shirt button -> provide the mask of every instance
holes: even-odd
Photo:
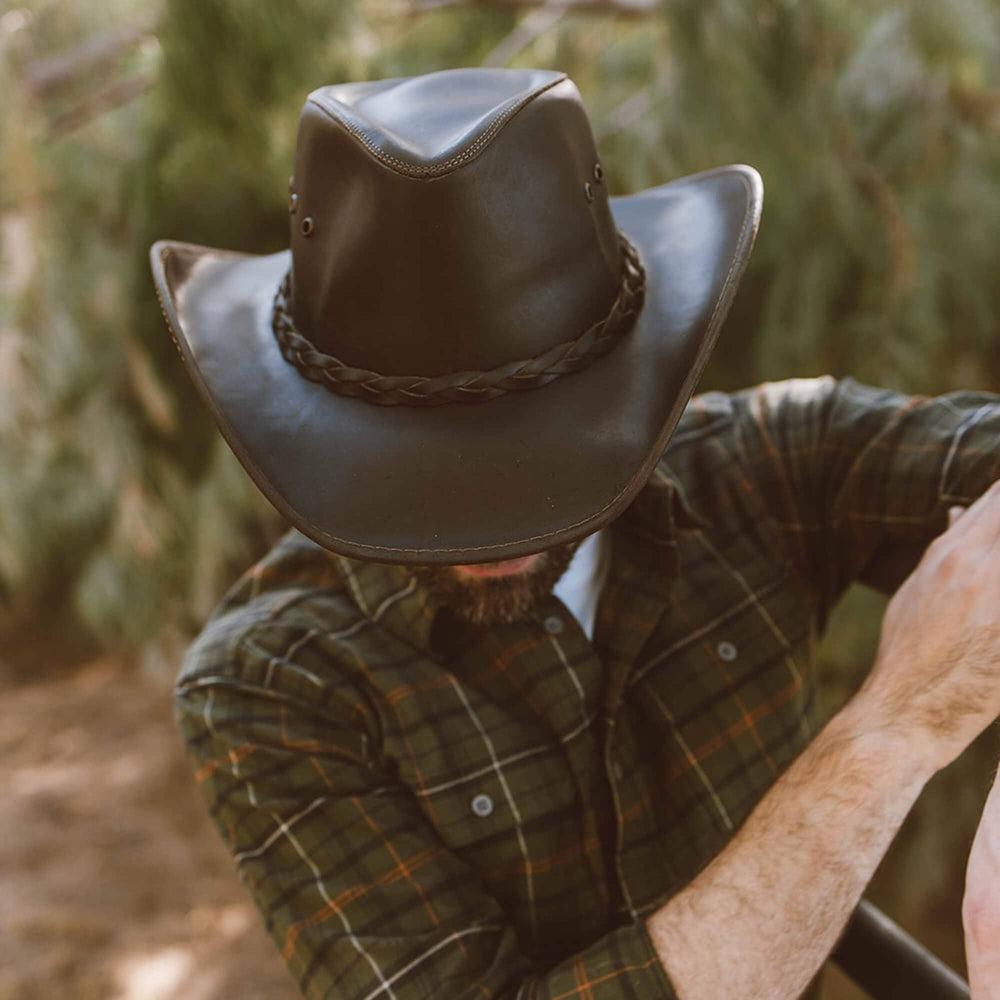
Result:
[[[493,812],[494,806],[492,798],[486,794],[478,794],[472,799],[471,806],[472,810],[477,816],[485,818],[489,816]]]
[[[737,648],[733,643],[726,641],[718,643],[717,650],[717,654],[723,661],[730,662],[736,659],[737,655]]]
[[[555,635],[562,633],[564,626],[564,621],[559,617],[554,615],[546,618],[543,625],[548,633]]]

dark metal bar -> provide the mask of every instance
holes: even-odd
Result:
[[[875,1000],[970,1000],[969,988],[965,981],[870,902],[862,899],[831,957],[848,976]]]

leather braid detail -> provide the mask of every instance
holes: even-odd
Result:
[[[489,400],[505,393],[541,387],[562,376],[582,369],[611,349],[622,335],[632,328],[643,303],[645,287],[645,272],[636,248],[619,232],[623,261],[622,284],[608,315],[574,339],[560,344],[533,358],[505,363],[487,371],[464,371],[435,376],[386,375],[350,366],[322,352],[295,328],[288,306],[291,284],[291,272],[286,274],[275,295],[272,313],[272,328],[284,358],[305,377],[338,394],[362,399],[378,405],[408,405],[429,406],[455,402],[479,402]]]

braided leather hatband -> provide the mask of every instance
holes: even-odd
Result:
[[[574,339],[560,344],[533,358],[509,362],[486,371],[464,371],[435,376],[412,376],[386,375],[350,366],[322,352],[297,330],[288,308],[292,273],[286,274],[275,296],[272,314],[272,328],[284,358],[305,377],[340,395],[362,398],[377,405],[411,405],[428,406],[460,401],[477,402],[491,399],[510,391],[540,387],[563,375],[580,370],[611,349],[622,335],[632,328],[643,303],[645,284],[645,273],[635,247],[619,232],[623,258],[623,273],[619,293],[607,316]]]

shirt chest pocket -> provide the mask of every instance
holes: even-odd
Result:
[[[644,712],[646,733],[658,733],[663,755],[658,781],[671,792],[676,810],[686,816],[688,802],[704,803],[723,828],[735,829],[778,775],[814,735],[816,723],[815,684],[812,667],[813,612],[788,564],[763,558],[746,543],[738,540],[725,549],[703,538],[700,545],[701,559],[690,563],[692,569],[678,577],[672,601],[643,657],[633,680],[632,700]]]
[[[496,754],[483,765],[441,772],[413,791],[421,808],[446,845],[457,852],[484,855],[499,862],[521,858],[524,854],[520,841],[527,838],[533,841],[546,835],[565,813],[578,814],[578,799],[574,778],[557,747],[541,745],[521,749],[507,755]]]

